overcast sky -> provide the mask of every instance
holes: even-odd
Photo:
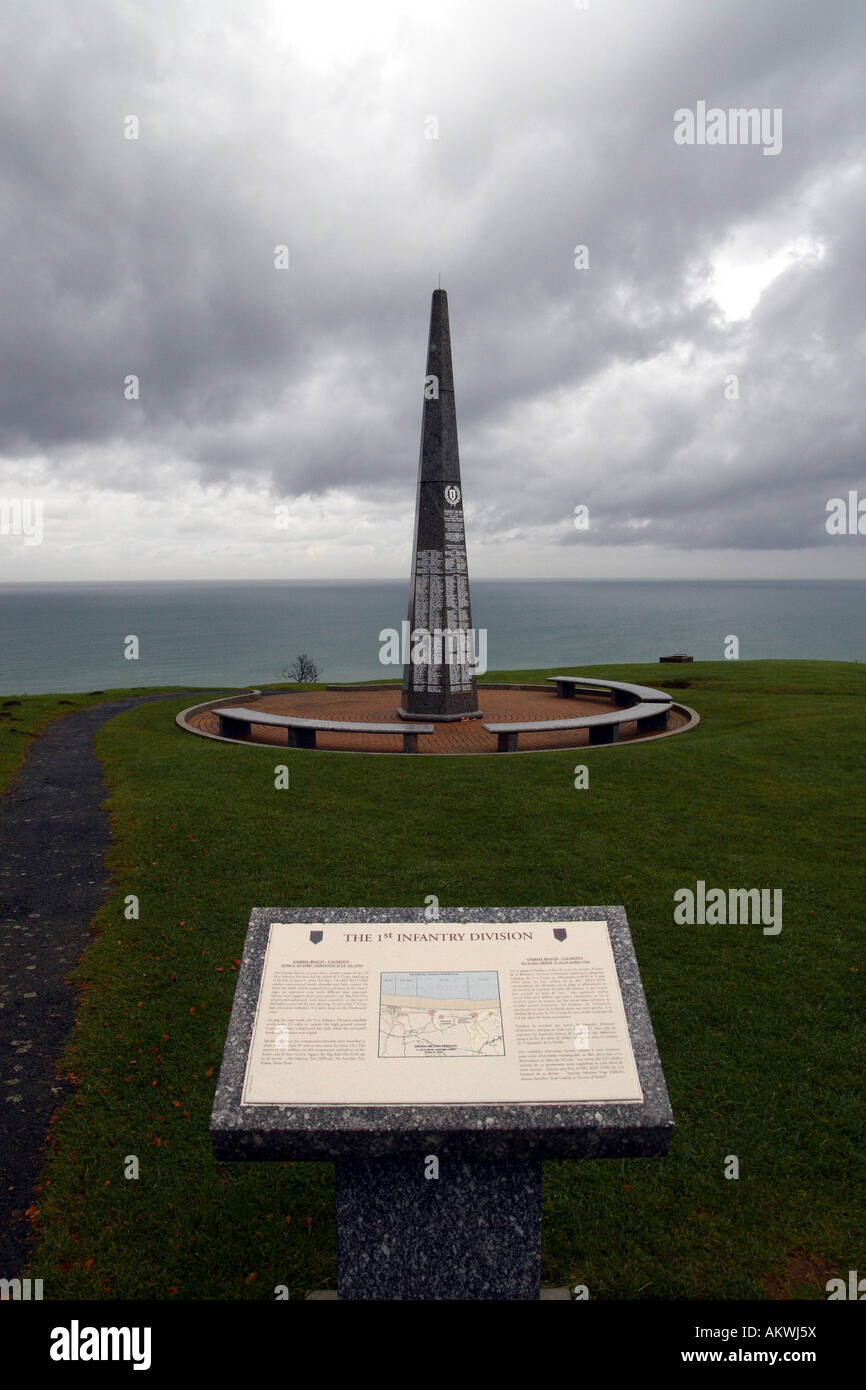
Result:
[[[863,577],[866,536],[827,535],[827,500],[865,486],[864,142],[866,7],[853,0],[621,0],[470,0],[404,3],[133,0],[6,0],[0,61],[0,228],[0,499],[42,499],[43,543],[0,534],[2,579],[408,577],[430,298],[439,281],[448,290],[470,574],[476,577]],[[675,112],[706,107],[766,109],[776,144],[678,144]],[[127,375],[139,377],[140,399],[124,399]],[[589,529],[573,525],[578,505],[589,507]],[[588,267],[575,268],[575,247],[587,247]],[[275,525],[278,505],[288,506],[288,529]],[[285,244],[290,268],[274,265]]]

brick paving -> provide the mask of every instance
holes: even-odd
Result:
[[[609,699],[582,696],[569,700],[558,699],[553,689],[488,689],[479,687],[479,703],[485,719],[436,724],[434,734],[418,737],[418,754],[439,755],[496,753],[496,737],[483,729],[482,723],[574,718],[611,711]],[[301,717],[364,722],[398,722],[399,688],[384,690],[323,690],[274,693],[244,702],[248,707],[275,714],[296,714]],[[317,746],[322,750],[401,753],[401,742],[398,736],[348,734],[317,732]],[[588,746],[588,729],[520,735],[520,751],[579,748]],[[253,725],[252,742],[286,747],[286,730]],[[189,718],[190,725],[212,734],[219,734],[217,711],[204,711]],[[651,732],[638,734],[633,721],[620,727],[620,741],[635,741],[653,736]],[[688,717],[673,710],[670,728],[684,728]]]

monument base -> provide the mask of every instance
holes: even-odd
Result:
[[[336,1198],[339,1298],[343,1300],[538,1300],[540,1296],[540,1263],[542,1159],[465,1161],[421,1153],[415,1158],[338,1159],[336,1165]],[[433,1167],[435,1159],[438,1176],[424,1176]]]
[[[467,712],[442,714],[438,713],[431,713],[411,712],[400,706],[396,712],[399,718],[409,721],[430,722],[456,722],[469,719],[480,719],[484,717],[483,712],[479,709]]]

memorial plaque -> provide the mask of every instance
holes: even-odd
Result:
[[[422,908],[256,908],[251,914],[210,1124],[214,1155],[222,1160],[334,1160],[340,1299],[538,1299],[543,1159],[661,1156],[669,1150],[673,1118],[625,913],[621,907],[441,908],[437,922],[427,922]]]
[[[255,908],[251,915],[211,1120],[214,1153],[221,1159],[328,1159],[355,1163],[429,1152],[463,1162],[554,1158],[647,1156],[668,1151],[673,1119],[625,912],[617,906],[441,909],[438,921],[427,922],[422,908]]]
[[[639,1102],[643,1100],[606,922],[526,922],[509,928],[497,922],[454,924],[398,922],[371,929],[359,924],[323,924],[317,928],[277,922],[270,925],[243,1089],[242,1105],[333,1105],[350,1101],[363,1105],[445,1105],[502,1102]]]

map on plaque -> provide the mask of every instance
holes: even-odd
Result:
[[[606,921],[520,922],[516,923],[275,923],[270,926],[242,1095],[242,1105],[323,1105],[641,1102],[643,1098]]]

